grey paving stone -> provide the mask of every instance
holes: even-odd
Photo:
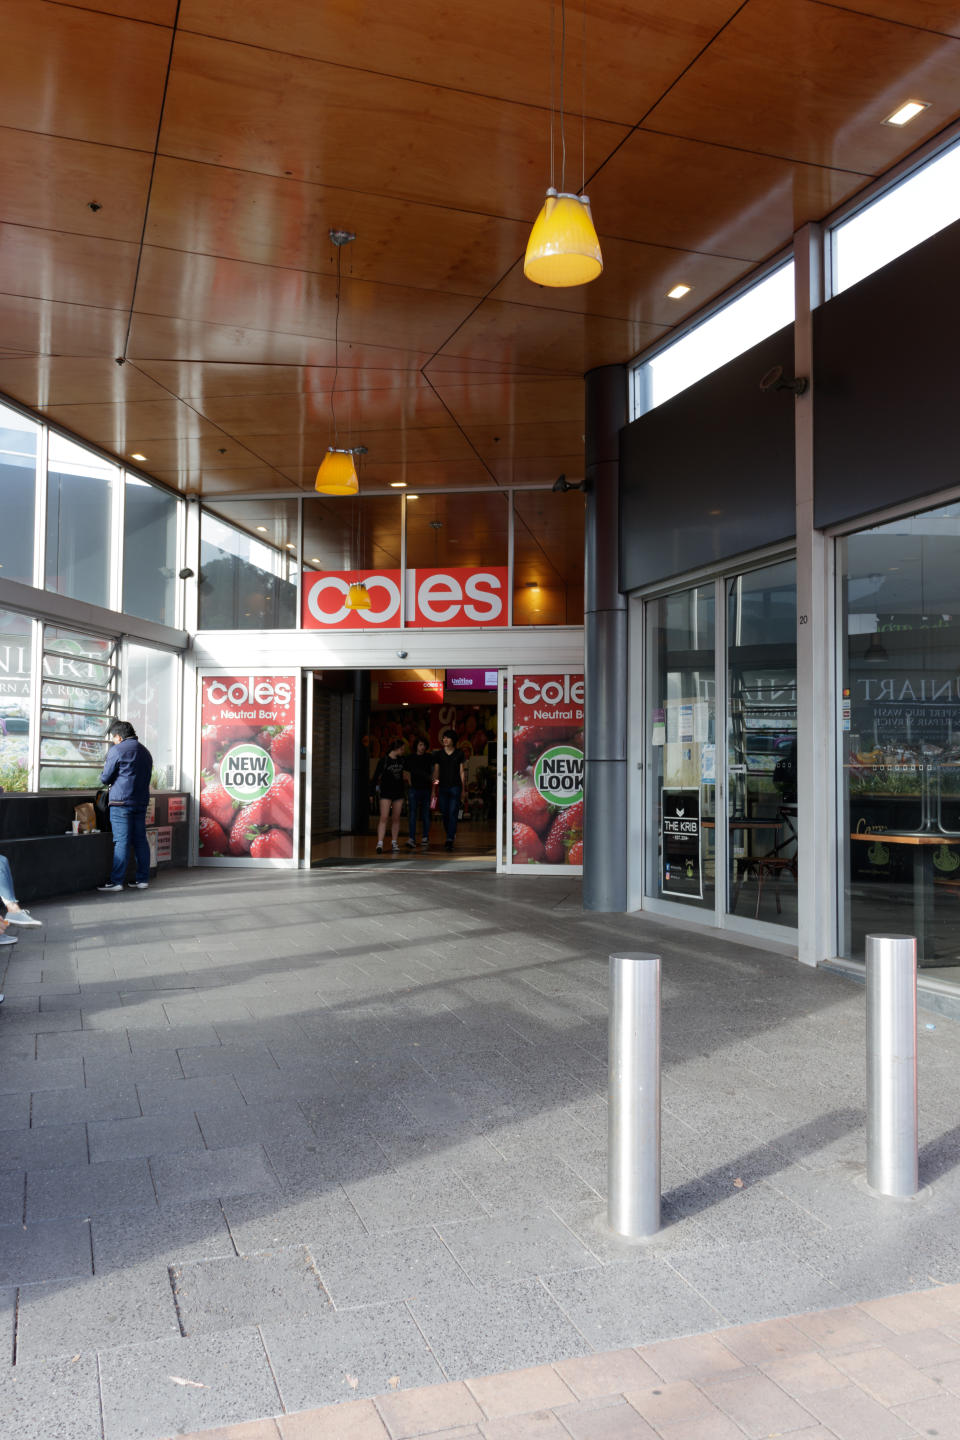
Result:
[[[14,1339],[16,1312],[16,1306],[18,1291],[16,1287],[0,1287],[0,1375],[7,1364],[12,1363],[14,1356]]]
[[[215,1200],[179,1206],[171,1213],[157,1209],[138,1212],[119,1212],[106,1217],[93,1217],[90,1223],[95,1271],[99,1274],[142,1264],[158,1262],[168,1267],[216,1257],[233,1256],[235,1250],[221,1207]]]
[[[79,1031],[82,1027],[81,1011],[61,1012],[53,1014],[43,1014],[38,1010],[34,1013],[17,1013],[15,1008],[9,1009],[5,1004],[2,1024],[0,1024],[0,1039],[5,1045],[7,1036],[23,1032],[37,1034],[65,1031]]]
[[[74,1121],[118,1120],[141,1115],[135,1086],[131,1083],[126,1085],[112,1085],[81,1087],[68,1090],[41,1090],[32,1097],[31,1124],[36,1128]]]
[[[181,1335],[168,1269],[160,1260],[147,1264],[80,1280],[63,1281],[26,1287],[21,1292],[17,1323],[17,1361],[27,1363],[42,1357],[75,1354],[79,1343],[89,1350]]]
[[[311,1187],[320,1191],[333,1184],[352,1185],[370,1177],[382,1177],[392,1168],[383,1151],[372,1138],[356,1131],[350,1138],[339,1135],[332,1137],[314,1135],[310,1142],[297,1137],[284,1136],[266,1139],[263,1143],[273,1169],[283,1189],[295,1193]]]
[[[201,1109],[197,1116],[207,1146],[211,1149],[218,1149],[255,1142],[261,1142],[282,1137],[294,1141],[299,1140],[305,1145],[315,1145],[317,1137],[296,1100],[283,1100],[251,1105],[244,1104],[238,1094],[238,1102],[227,1106]]]
[[[342,1313],[330,1312],[322,1318],[298,1324],[264,1326],[263,1338],[285,1409],[290,1412],[357,1398],[369,1397],[389,1391],[439,1383],[446,1378],[409,1311],[404,1305],[383,1305]]]
[[[733,1246],[722,1249],[672,1257],[671,1264],[701,1295],[723,1313],[729,1323],[749,1323],[780,1316],[836,1306],[844,1301],[841,1292],[809,1262],[796,1256],[786,1244],[759,1240],[749,1248],[749,1265],[744,1265],[742,1248]]]
[[[357,1180],[344,1182],[344,1189],[370,1232],[406,1229],[419,1225],[483,1216],[482,1208],[476,1198],[457,1176],[448,1173],[442,1163],[433,1162],[372,1175]]]
[[[84,1056],[84,1075],[88,1088],[98,1085],[143,1084],[182,1080],[183,1074],[176,1049],[130,1053],[129,1048],[124,1053]],[[96,1032],[110,1035],[115,1032]]]
[[[724,1323],[725,1317],[677,1273],[670,1264],[653,1255],[595,1269],[545,1276],[545,1285],[563,1312],[597,1350],[617,1349],[714,1328]]]
[[[195,1046],[215,1045],[219,1043],[219,1037],[212,1024],[208,1023],[186,1026],[172,1026],[164,1023],[155,1027],[141,1028],[131,1032],[129,1038],[131,1050],[135,1055],[145,1051],[187,1048]]]
[[[473,1282],[485,1283],[496,1282],[509,1283],[526,1277],[553,1271],[583,1269],[597,1264],[596,1259],[554,1215],[548,1213],[500,1218],[487,1218],[463,1222],[440,1222],[437,1227],[439,1234]]]
[[[279,1246],[306,1244],[314,1253],[332,1243],[348,1248],[352,1240],[367,1235],[360,1218],[340,1185],[331,1185],[320,1194],[313,1191],[298,1199],[285,1194],[266,1194],[223,1198],[222,1207],[237,1251],[241,1254],[249,1254]]]
[[[256,1074],[262,1071],[277,1072],[278,1065],[266,1044],[226,1044],[186,1048],[182,1048],[178,1052],[184,1075],[188,1078],[220,1074]]]
[[[2,1152],[4,1167],[28,1169],[59,1166],[66,1164],[84,1165],[88,1157],[86,1127],[82,1122],[70,1125],[48,1126],[41,1129],[5,1131],[3,1135]]]
[[[194,1153],[154,1156],[150,1161],[150,1169],[155,1182],[160,1205],[166,1208],[195,1200],[278,1191],[279,1185],[261,1146],[251,1145]]]
[[[331,1309],[330,1299],[322,1284],[310,1253],[303,1245],[236,1257],[216,1259],[174,1267],[170,1271],[182,1333],[189,1337],[206,1331],[236,1328],[246,1325],[291,1321],[296,1317],[314,1317],[322,1315]]]
[[[478,1291],[465,1285],[458,1293],[426,1291],[410,1298],[407,1304],[449,1380],[531,1367],[583,1354],[590,1345],[539,1281],[532,1280]]]
[[[236,1424],[253,1417],[280,1413],[280,1401],[258,1330],[249,1328],[184,1339],[164,1340],[100,1351],[104,1440],[159,1440],[163,1437]]]
[[[31,1098],[29,1092],[7,1092],[0,1103],[0,1132],[28,1127],[30,1122]]]
[[[425,1228],[384,1235],[355,1237],[349,1243],[337,1237],[324,1245],[314,1244],[310,1246],[322,1280],[338,1310],[404,1299],[425,1288],[433,1292],[446,1290],[455,1295],[467,1282],[465,1273],[435,1230]]]
[[[44,1034],[37,1038],[37,1058],[44,1061],[65,1060],[77,1057],[87,1058],[122,1055],[130,1056],[129,1040],[123,1032],[83,1030],[58,1034]]]
[[[89,1275],[92,1270],[89,1224],[85,1221],[70,1219],[24,1225],[20,1223],[0,1226],[0,1285],[29,1285],[47,1281]]]
[[[156,1207],[156,1198],[146,1160],[135,1158],[94,1164],[77,1165],[46,1169],[28,1169],[26,1211],[27,1223],[61,1217],[88,1218],[93,1215],[125,1210]]]
[[[137,1088],[143,1114],[171,1113],[186,1110],[191,1112],[237,1102],[242,1097],[233,1076],[227,1075],[139,1084]]]
[[[102,1440],[97,1360],[93,1354],[81,1354],[78,1359],[60,1359],[0,1368],[0,1440],[64,1440]]]
[[[204,1150],[204,1141],[195,1115],[186,1112],[182,1114],[151,1116],[88,1123],[90,1161],[94,1163],[111,1159],[157,1156],[164,1154],[176,1154],[191,1150]]]
[[[0,1226],[13,1224],[22,1222],[25,1196],[25,1171],[18,1169],[5,1169],[0,1172]]]
[[[167,1017],[161,1000],[151,993],[150,998],[143,998],[144,992],[135,992],[128,997],[130,1003],[92,1003],[82,1010],[84,1029],[95,1030],[133,1031],[137,1029],[154,1028],[164,1023]]]
[[[15,1060],[4,1058],[0,1063],[0,1094],[15,1092],[35,1092],[49,1089],[64,1090],[84,1086],[82,1061],[77,1058],[62,1060]]]
[[[558,1156],[538,1156],[523,1161],[476,1164],[465,1164],[458,1159],[455,1163],[456,1172],[480,1201],[487,1212],[493,1215],[515,1215],[541,1210],[549,1206],[571,1208],[596,1201],[597,1193],[574,1169]]]

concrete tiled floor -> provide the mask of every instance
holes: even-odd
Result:
[[[581,914],[577,883],[409,865],[302,874],[169,873],[144,894],[75,897],[39,907],[46,924],[3,952],[7,1000],[0,1011],[0,1330],[0,1440],[146,1440],[218,1427],[220,1440],[456,1436],[690,1440],[797,1433],[809,1440],[960,1432],[960,1252],[957,1101],[960,1025],[921,1012],[922,1177],[930,1191],[915,1204],[877,1200],[863,1188],[863,990],[842,978],[724,940],[678,934],[648,919]],[[620,947],[664,954],[663,1231],[646,1245],[630,1246],[604,1227],[607,955]]]

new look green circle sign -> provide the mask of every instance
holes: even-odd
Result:
[[[541,795],[553,805],[564,807],[579,803],[583,798],[583,752],[574,746],[560,745],[544,751],[537,760],[534,772],[534,784]]]
[[[223,756],[220,766],[220,780],[224,788],[233,799],[240,802],[252,801],[265,795],[273,783],[275,776],[275,764],[269,753],[256,744],[242,743],[231,747]]]

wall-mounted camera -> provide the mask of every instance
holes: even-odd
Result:
[[[194,573],[193,569],[189,567],[184,567],[178,572],[180,580],[185,580],[193,577]]]
[[[760,378],[759,389],[764,392],[787,390],[792,391],[797,396],[804,394],[808,388],[809,381],[806,377],[788,378],[784,376],[782,365],[775,365]]]

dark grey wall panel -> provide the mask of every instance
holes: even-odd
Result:
[[[794,536],[795,528],[794,447],[794,396],[790,391],[760,392],[759,379],[775,365],[782,365],[785,377],[793,374],[793,325],[771,336],[677,396],[631,423],[621,433],[621,500],[620,587],[624,592]]]
[[[960,483],[960,406],[957,402],[957,335],[960,330],[960,288],[957,284],[960,226],[958,221],[834,298],[813,313],[816,366],[815,413],[815,525],[823,527]]]

